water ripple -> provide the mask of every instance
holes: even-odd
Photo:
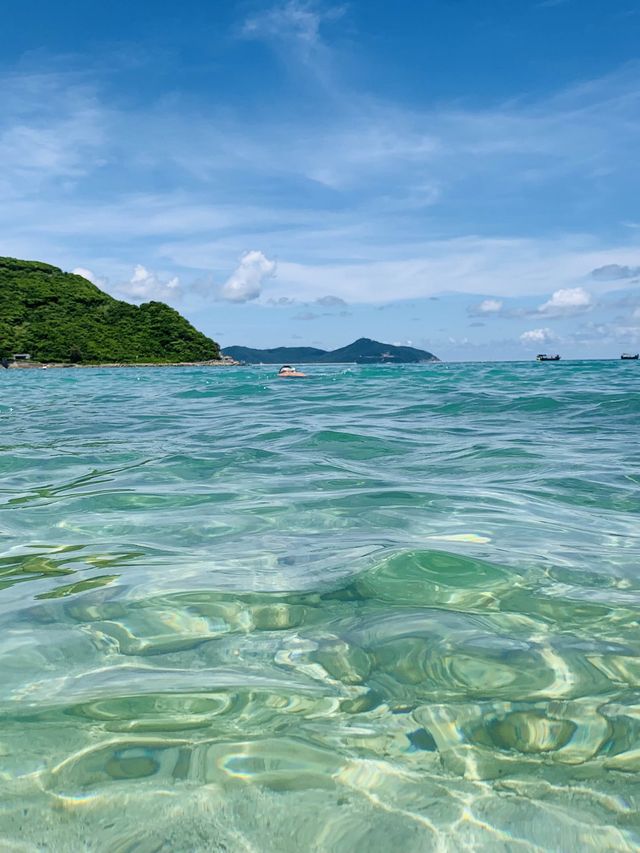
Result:
[[[0,460],[0,839],[9,850],[226,851],[459,851],[636,850],[640,844],[640,719],[639,442],[636,425],[640,402],[636,364],[594,363],[312,367],[305,382],[283,384],[267,369],[3,371]]]

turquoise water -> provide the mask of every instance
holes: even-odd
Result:
[[[12,851],[385,851],[634,851],[640,843],[640,374],[637,363],[563,362],[556,364],[444,364],[398,367],[310,367],[307,380],[277,380],[271,368],[0,371],[0,847]]]

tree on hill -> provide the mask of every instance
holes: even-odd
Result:
[[[0,357],[8,357],[17,352],[28,352],[35,361],[87,363],[114,362],[171,362],[213,360],[221,358],[218,344],[198,331],[174,309],[163,303],[153,301],[139,306],[115,299],[81,276],[64,272],[58,268],[44,263],[0,257]]]

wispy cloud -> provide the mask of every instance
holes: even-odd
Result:
[[[321,42],[321,27],[323,23],[336,20],[344,14],[345,10],[343,6],[323,6],[311,0],[288,0],[247,18],[241,28],[242,35],[248,38],[296,40],[314,48]]]
[[[349,303],[384,303],[401,299],[424,298],[434,294],[453,292],[483,295],[491,291],[495,296],[486,301],[503,303],[501,311],[505,312],[504,298],[520,295],[548,295],[549,291],[578,290],[586,270],[593,268],[595,258],[605,259],[625,251],[620,248],[602,249],[595,240],[564,238],[553,240],[519,239],[503,240],[475,237],[425,242],[402,246],[407,257],[383,260],[384,247],[371,248],[372,260],[340,264],[280,262],[278,280],[274,287],[274,297],[294,295],[302,301],[314,301],[331,284],[333,292]],[[555,296],[555,302],[541,311],[542,306],[554,299],[553,295],[532,312],[544,316],[571,310],[567,302],[579,302],[573,309],[586,310],[585,298],[581,291]],[[553,289],[553,283],[571,285]],[[484,316],[490,316],[492,311],[484,311]],[[629,256],[635,251],[627,249]]]
[[[625,317],[619,317],[611,321],[603,322],[588,322],[569,332],[565,335],[566,343],[590,347],[597,346],[603,342],[615,344],[623,348],[640,345],[640,311],[632,313]]]
[[[108,120],[108,113],[99,102],[93,86],[79,74],[40,73],[6,74],[1,77],[0,160],[3,165],[0,185],[4,192],[11,191],[18,195],[55,182],[74,180],[104,165]]]
[[[345,6],[327,5],[311,0],[287,0],[287,2],[278,3],[245,19],[240,29],[240,34],[243,38],[263,41],[275,49],[280,59],[288,65],[297,65],[302,68],[314,78],[326,85],[330,85],[335,52],[324,38],[323,31],[326,27],[340,19],[345,13]]]

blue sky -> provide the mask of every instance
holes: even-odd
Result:
[[[0,76],[0,254],[48,261],[84,274],[121,299],[165,299],[223,344],[341,346],[362,335],[422,347],[450,359],[529,358],[539,351],[560,351],[566,357],[605,356],[640,347],[640,9],[634,0],[357,0],[349,2],[161,2],[5,0]]]

